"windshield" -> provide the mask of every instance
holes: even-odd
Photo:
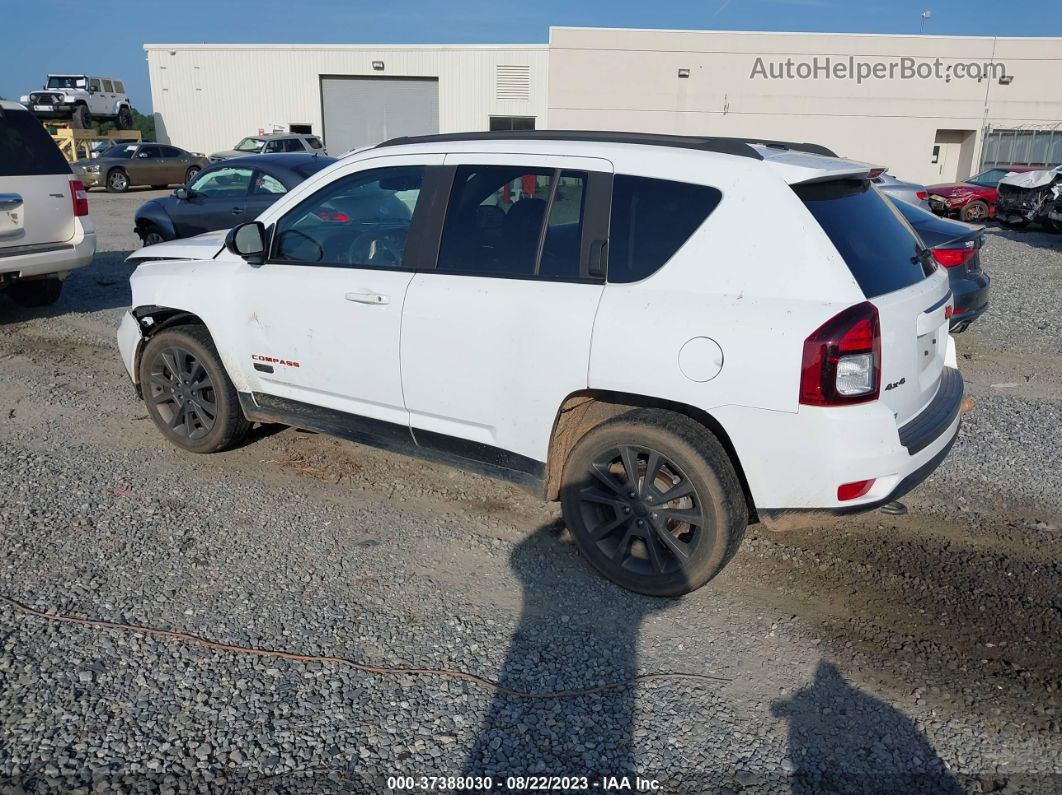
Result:
[[[264,145],[265,141],[261,139],[248,137],[243,139],[236,145],[235,150],[243,152],[259,152]]]
[[[1009,172],[1005,169],[997,168],[985,171],[968,179],[967,182],[980,186],[987,187],[996,187],[1002,177]]]
[[[123,144],[110,147],[99,156],[105,158],[131,159],[137,148],[137,144]]]
[[[56,89],[63,89],[84,88],[86,84],[86,79],[82,76],[50,76],[46,87]]]

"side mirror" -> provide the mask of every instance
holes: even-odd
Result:
[[[190,196],[190,191],[185,187],[180,187],[175,189],[173,194],[177,199],[182,200],[187,200]]]
[[[264,263],[266,250],[266,237],[264,225],[260,222],[254,221],[239,225],[231,229],[226,236],[225,245],[229,251],[245,259],[249,264],[260,265]]]
[[[95,87],[91,86],[87,89],[89,93],[92,94],[96,93],[97,89]]]

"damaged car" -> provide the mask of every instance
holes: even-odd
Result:
[[[1009,228],[1022,228],[1035,221],[1050,231],[1062,232],[1062,215],[1059,211],[1059,201],[1062,197],[1062,165],[1051,169],[1009,174],[1001,179],[997,188],[996,219]]]

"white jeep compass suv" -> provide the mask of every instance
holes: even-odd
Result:
[[[587,561],[617,584],[646,594],[675,595],[700,587],[735,553],[749,520],[788,525],[874,508],[912,489],[941,462],[957,434],[963,387],[947,326],[952,304],[947,279],[898,211],[868,181],[869,166],[836,158],[814,145],[636,134],[542,131],[445,135],[398,139],[350,155],[305,181],[259,217],[230,231],[146,247],[132,256],[145,260],[131,277],[133,305],[117,333],[122,358],[164,437],[186,450],[209,453],[231,446],[256,422],[285,423],[452,464],[521,483],[562,504],[565,520]]]

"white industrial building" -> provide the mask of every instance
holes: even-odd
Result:
[[[1062,161],[1062,39],[551,28],[548,45],[146,45],[159,139],[202,152],[231,148],[242,136],[279,128],[320,134],[333,154],[395,136],[494,129],[598,129],[771,138],[822,143],[844,155],[886,166],[897,176],[927,183],[964,178],[986,161],[1035,164]],[[957,70],[981,74],[981,79],[957,77]]]

